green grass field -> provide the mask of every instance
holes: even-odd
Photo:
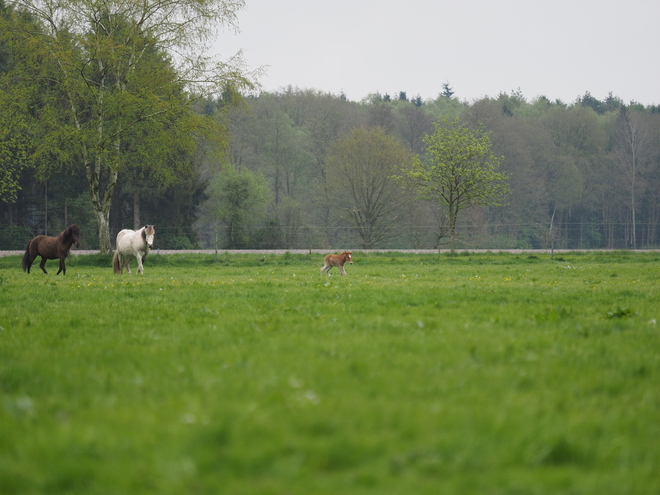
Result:
[[[149,255],[143,276],[113,275],[109,256],[73,256],[67,263],[67,276],[55,276],[57,261],[48,261],[46,276],[35,265],[30,275],[21,272],[19,256],[0,258],[0,494],[267,494],[277,495],[400,494],[658,494],[660,483],[660,254],[627,252],[549,255],[476,254],[458,255],[356,254],[346,276],[320,276],[321,255],[224,255],[217,264],[213,255]]]

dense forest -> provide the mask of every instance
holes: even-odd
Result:
[[[425,157],[423,137],[433,131],[432,123],[448,115],[487,132],[495,155],[502,156],[501,169],[507,173],[511,192],[504,206],[468,210],[459,225],[459,248],[643,248],[657,246],[660,240],[660,108],[623,102],[611,94],[601,101],[587,93],[569,104],[540,97],[529,101],[517,91],[471,102],[460,101],[446,83],[435,100],[423,101],[400,92],[395,96],[374,94],[360,102],[347,101],[340,96],[293,88],[248,98],[244,107],[234,109],[227,115],[231,138],[228,161],[237,173],[256,175],[267,188],[262,209],[253,213],[249,232],[236,246],[255,247],[366,247],[350,214],[358,201],[339,192],[356,189],[361,178],[338,173],[336,142],[346,149],[346,136],[362,136],[364,148],[369,146],[370,133],[355,134],[360,129],[380,128],[411,153]],[[409,198],[388,214],[396,221],[391,232],[371,248],[425,248],[446,247],[445,214],[426,202]],[[207,202],[201,209],[196,223],[205,233],[224,228]]]
[[[517,90],[473,101],[460,100],[460,88],[440,84],[437,98],[425,100],[402,91],[392,95],[375,93],[360,101],[350,101],[344,96],[291,87],[275,92],[260,92],[229,77],[217,93],[198,94],[178,83],[171,59],[149,45],[146,34],[140,48],[143,69],[112,76],[92,66],[83,81],[96,81],[95,100],[77,114],[69,112],[73,102],[82,105],[88,87],[59,74],[56,62],[16,33],[34,32],[39,25],[35,19],[0,2],[0,141],[0,249],[23,249],[34,234],[55,234],[73,222],[82,227],[84,248],[100,249],[100,211],[106,206],[110,240],[120,229],[156,224],[156,246],[163,249],[218,248],[266,249],[359,248],[442,248],[447,246],[446,211],[403,190],[395,179],[396,171],[417,157],[426,160],[425,136],[433,132],[433,122],[449,117],[487,134],[511,189],[503,205],[471,208],[464,213],[457,226],[457,247],[469,249],[539,248],[638,249],[660,245],[660,107],[622,101],[611,93],[601,100],[587,93],[568,103],[541,96],[529,99]],[[88,108],[104,108],[104,133],[123,138],[98,140],[100,117]],[[106,168],[93,183],[94,162]],[[125,21],[117,22],[113,36],[127,29]],[[110,187],[112,202],[100,200]],[[109,92],[101,103],[99,87]]]

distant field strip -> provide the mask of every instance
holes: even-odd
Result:
[[[276,255],[291,254],[325,254],[339,252],[341,249],[277,249],[257,250],[253,249],[247,250],[204,249],[188,250],[161,250],[156,248],[150,253],[155,254],[212,254],[219,253],[232,255],[237,254],[272,254]],[[477,254],[498,253],[521,254],[548,254],[552,252],[556,254],[568,253],[617,252],[621,250],[592,250],[558,249],[552,251],[547,249],[456,249],[457,254],[473,253]],[[420,249],[416,250],[410,249],[376,249],[355,251],[368,254],[381,253],[422,254],[449,254],[449,249]],[[78,250],[72,249],[71,256],[99,254],[99,250]],[[24,250],[6,250],[0,252],[0,257],[22,255]],[[636,249],[630,253],[647,253],[660,252],[660,249]]]

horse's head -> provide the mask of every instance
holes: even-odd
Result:
[[[147,245],[150,250],[153,246],[155,233],[155,226],[153,225],[147,225],[144,230],[144,238]]]
[[[345,258],[345,259],[348,263],[352,265],[353,264],[352,257],[352,252],[344,252]]]
[[[79,226],[76,224],[70,226],[66,229],[69,231],[68,235],[69,235],[71,239],[73,244],[78,248],[80,245],[80,236],[81,232]]]

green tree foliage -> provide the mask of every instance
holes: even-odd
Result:
[[[440,94],[441,97],[450,99],[453,97],[454,93],[453,89],[450,85],[448,81],[442,84],[442,91]]]
[[[339,211],[358,235],[363,248],[370,249],[377,247],[396,233],[397,223],[406,211],[411,199],[392,177],[399,167],[409,167],[413,161],[413,154],[401,143],[393,137],[386,134],[382,128],[360,128],[354,130],[345,137],[337,140],[329,151],[325,166],[326,188],[329,204]]]
[[[265,140],[262,144],[265,161],[267,165],[266,171],[272,183],[276,206],[286,197],[294,197],[301,193],[300,188],[310,170],[311,155],[308,150],[308,135],[302,127],[296,126],[286,112],[275,105],[268,109],[262,121],[266,127]]]
[[[417,105],[403,104],[396,109],[395,120],[395,127],[398,136],[409,148],[413,153],[421,153],[423,146],[423,139],[424,135],[432,132],[432,118]]]
[[[123,201],[129,194],[133,217],[133,221],[122,226],[136,229],[147,223],[156,223],[152,215],[143,220],[143,214],[158,197],[166,197],[174,191],[181,196],[169,204],[192,200],[198,188],[204,188],[200,183],[197,167],[197,155],[200,143],[217,143],[222,141],[225,132],[223,127],[212,118],[194,113],[182,105],[181,111],[139,122],[125,138],[123,144],[123,172],[118,181],[118,193],[123,195]],[[180,214],[176,214],[175,218],[180,218],[184,224],[193,224],[194,214],[184,221]],[[181,211],[194,210],[196,205],[181,205]],[[159,221],[160,233],[167,222]],[[147,209],[141,206],[143,201],[147,203]],[[166,209],[168,205],[163,205],[161,209]],[[179,98],[186,98],[182,93]],[[215,152],[210,155],[215,159]]]
[[[336,244],[342,239],[339,226],[334,224],[330,209],[320,199],[326,197],[324,163],[329,148],[336,139],[353,128],[385,125],[386,133],[402,141],[417,153],[424,151],[423,135],[431,133],[433,120],[458,117],[474,129],[481,123],[491,139],[493,155],[506,157],[501,163],[501,170],[507,173],[511,194],[506,205],[468,209],[462,219],[456,236],[470,246],[499,247],[544,247],[551,218],[559,246],[580,248],[628,246],[632,226],[628,182],[617,163],[612,143],[616,117],[619,100],[611,95],[604,101],[606,112],[599,114],[579,100],[571,105],[541,97],[530,102],[518,91],[476,101],[469,104],[441,96],[418,107],[410,102],[397,99],[386,103],[378,93],[358,103],[308,90],[289,90],[249,99],[250,112],[230,121],[241,124],[233,128],[235,156],[252,170],[268,173],[273,170],[264,152],[267,136],[262,106],[277,103],[277,108],[289,116],[291,128],[310,138],[305,143],[314,159],[310,163],[314,170],[305,170],[294,199],[304,212],[303,225],[319,225],[326,235],[320,245]],[[652,186],[658,173],[654,167],[648,166],[637,182],[639,204],[636,212],[644,218],[635,229],[642,238],[637,245],[646,245],[660,235]],[[396,245],[435,246],[429,242],[435,234],[428,229],[440,222],[437,209],[429,205],[417,208],[410,218],[419,229],[409,228],[410,238],[398,237]],[[628,109],[653,115],[653,107]],[[659,127],[649,118],[649,131]]]
[[[641,179],[645,174],[645,170],[653,159],[655,154],[657,161],[657,146],[653,148],[648,115],[636,110],[629,110],[623,106],[616,120],[613,138],[613,151],[616,163],[623,172],[625,180],[625,187],[629,192],[629,205],[631,224],[630,244],[633,249],[637,247],[636,227],[637,221],[638,197],[643,191],[644,184]]]
[[[428,162],[422,162],[419,158],[411,168],[400,168],[400,179],[412,189],[422,199],[439,203],[446,209],[450,239],[450,250],[454,254],[457,221],[461,211],[478,206],[496,206],[502,204],[502,199],[509,190],[506,173],[497,172],[501,159],[492,154],[490,138],[480,129],[472,130],[458,120],[445,119],[435,123],[435,133],[426,136],[424,140],[427,145]]]
[[[269,211],[268,235],[263,236],[261,245],[282,247],[281,242],[304,243],[304,247],[323,245],[326,231],[309,225],[329,225],[329,211],[322,200],[325,196],[323,191],[325,169],[324,164],[330,146],[340,135],[363,122],[364,116],[359,106],[337,96],[310,90],[287,88],[283,93],[263,93],[257,98],[246,98],[246,105],[232,108],[228,113],[228,126],[232,137],[229,152],[230,161],[237,167],[246,167],[253,171],[260,171],[268,181],[275,197],[275,203]],[[303,225],[307,227],[305,238],[300,237]]]
[[[0,201],[10,203],[17,200],[17,193],[21,190],[20,180],[23,169],[33,166],[30,158],[34,151],[34,143],[42,132],[40,120],[43,116],[42,109],[46,95],[49,91],[47,82],[48,64],[43,62],[41,55],[33,44],[26,44],[20,35],[21,31],[38,29],[31,18],[15,11],[12,7],[0,2]]]
[[[501,162],[501,169],[507,173],[509,185],[512,193],[506,206],[488,209],[485,213],[484,222],[499,224],[496,231],[498,236],[505,236],[513,241],[512,247],[526,248],[541,247],[540,228],[536,223],[543,223],[547,216],[547,199],[546,166],[552,151],[548,149],[548,133],[535,121],[505,115],[500,100],[483,98],[464,111],[463,120],[469,125],[476,128],[481,123],[488,130],[493,152],[497,156],[507,157]],[[529,228],[520,228],[528,223],[533,225]],[[470,239],[471,242],[479,242],[478,239]]]
[[[416,107],[420,107],[425,103],[420,95],[416,95],[411,101]]]
[[[205,219],[203,229],[211,230],[218,221],[226,227],[226,248],[248,248],[254,238],[255,228],[266,216],[267,209],[272,199],[271,191],[262,175],[254,174],[247,169],[237,170],[229,169],[220,173],[211,181],[207,193],[209,198],[204,207]]]

